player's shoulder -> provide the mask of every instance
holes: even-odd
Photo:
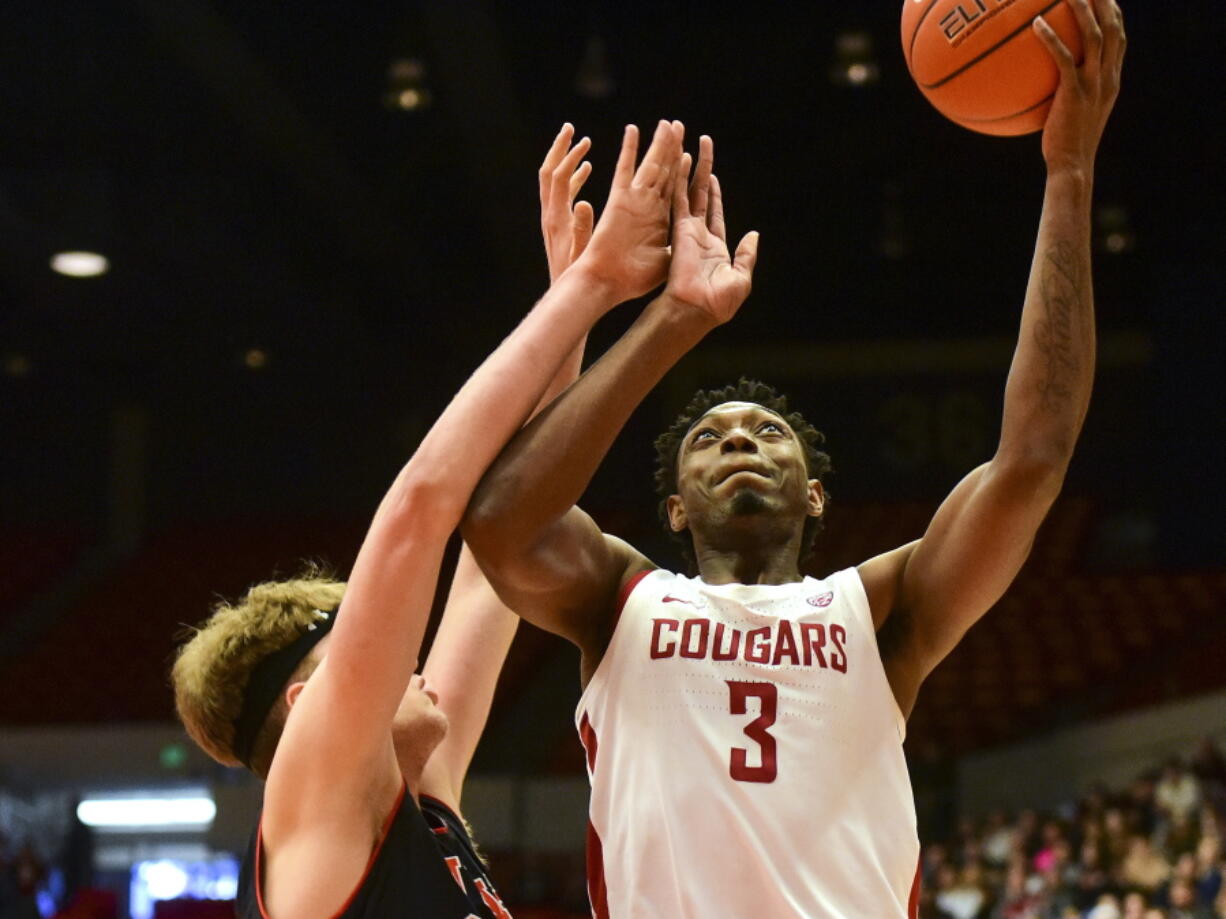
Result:
[[[616,585],[616,593],[612,600],[610,611],[615,617],[632,589],[647,576],[654,572],[663,570],[635,547],[621,538],[604,533],[604,538],[607,549],[614,561],[619,574]]]
[[[879,630],[894,610],[900,594],[903,575],[907,564],[920,541],[916,540],[873,557],[859,564],[854,569],[863,585],[875,627]]]

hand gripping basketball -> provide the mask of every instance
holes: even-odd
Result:
[[[1077,25],[1068,0],[904,0],[902,18],[902,46],[908,69],[923,94],[943,115],[966,128],[991,135],[1018,135],[1041,130],[1058,84],[1058,70],[1030,25],[1041,13],[1063,39],[1075,57],[1082,55]]]
[[[1078,63],[1065,44],[1042,17],[1036,19],[1034,29],[1055,61],[1060,73],[1060,81],[1043,134],[1042,147],[1049,169],[1072,168],[1085,170],[1092,167],[1101,136],[1118,94],[1126,40],[1121,9],[1114,0],[1084,0],[1069,0],[1077,20],[1084,49],[1084,59]]]

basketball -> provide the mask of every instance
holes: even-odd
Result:
[[[1059,79],[1055,61],[1033,30],[1032,21],[1041,14],[1079,63],[1082,58],[1081,34],[1073,13],[1064,0],[904,0],[901,25],[902,44],[909,71],[921,91],[943,115],[966,128],[990,135],[1020,135],[1042,129]]]

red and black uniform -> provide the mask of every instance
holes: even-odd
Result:
[[[460,818],[441,802],[423,795],[419,805],[403,791],[387,821],[382,838],[369,862],[366,871],[344,905],[331,919],[402,919],[406,917],[428,917],[432,919],[511,919],[489,879]],[[243,861],[236,906],[238,919],[271,919],[262,907],[261,842],[258,826]]]

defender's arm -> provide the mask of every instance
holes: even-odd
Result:
[[[438,704],[448,718],[448,731],[425,765],[420,789],[459,812],[464,779],[488,719],[497,682],[521,619],[504,605],[479,569],[467,545],[462,545],[437,633],[422,673],[428,685],[438,694]],[[539,170],[542,228],[551,283],[583,252],[592,232],[592,207],[586,202],[573,202],[592,169],[583,159],[591,147],[587,137],[572,145],[574,128],[566,123],[557,135]],[[535,411],[549,404],[578,377],[586,341],[585,336],[559,369]]]

